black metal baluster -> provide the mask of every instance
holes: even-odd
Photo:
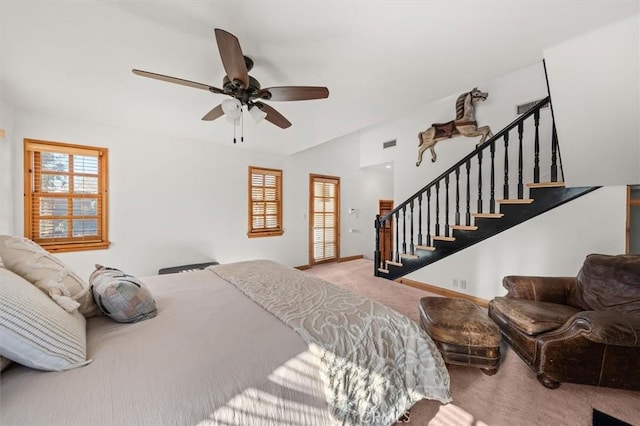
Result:
[[[430,205],[431,191],[431,187],[430,187],[426,189],[427,199],[427,235],[426,244],[427,246],[431,246],[431,231],[430,233],[431,225],[431,210]]]
[[[392,220],[392,216],[390,216],[382,223],[383,227],[383,236],[384,240],[383,243],[385,256],[384,260],[381,255],[381,267],[385,268],[386,264],[386,260],[391,260],[392,252],[392,227],[393,223]],[[389,238],[387,238],[387,233],[389,234]]]
[[[440,226],[439,221],[439,191],[440,181],[437,181],[435,185],[436,195],[436,215],[435,234],[433,235],[439,236],[440,234],[439,230]]]
[[[495,213],[495,166],[494,162],[495,152],[495,144],[492,140],[490,145],[491,161],[491,165],[490,188],[490,206],[489,204],[491,214]]]
[[[381,215],[377,214],[374,222],[375,234],[375,240],[374,263],[374,276],[378,276],[379,274],[378,268],[381,267],[380,254],[381,256],[380,247],[380,216]],[[384,239],[384,234],[383,237]]]
[[[456,206],[455,221],[455,225],[460,225],[460,192],[459,183],[460,169],[458,166],[455,171],[456,183]]]
[[[406,248],[406,205],[402,207],[403,227],[403,237],[402,250],[402,254],[406,254],[407,253]]]
[[[467,160],[466,165],[466,204],[465,225],[470,226],[471,217],[470,206],[470,167],[471,165],[470,160]]]
[[[509,134],[507,131],[504,135],[504,145],[505,149],[504,162],[504,175],[503,198],[508,200],[509,196],[509,158],[508,154],[509,154],[508,150],[509,144]]]
[[[534,126],[535,130],[534,145],[534,183],[540,183],[540,177],[539,156],[540,152],[539,133],[539,123],[540,111],[538,108],[534,113]]]
[[[445,180],[445,233],[445,237],[450,237],[449,214],[449,175],[446,175]]]
[[[396,232],[395,253],[395,262],[399,262],[399,234],[399,209],[396,213],[395,218]]]
[[[418,196],[418,244],[416,245],[421,246],[422,244],[422,194],[421,192]]]
[[[410,216],[411,220],[410,225],[410,253],[411,255],[415,255],[414,234],[414,200],[411,200],[410,205]]]
[[[551,167],[550,174],[551,178],[551,182],[557,182],[557,142],[558,144],[556,129],[554,122],[552,128],[552,144]]]
[[[482,189],[482,161],[483,155],[482,151],[478,151],[478,194],[477,209],[477,213],[481,213],[483,212]]]
[[[523,124],[521,121],[518,125],[519,150],[518,159],[518,186],[517,184],[518,199],[523,199],[523,139]]]

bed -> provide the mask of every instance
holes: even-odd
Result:
[[[14,363],[1,373],[0,396],[0,425],[349,425],[354,424],[390,425],[420,399],[427,398],[446,403],[450,401],[448,372],[432,341],[413,321],[382,305],[292,268],[267,260],[255,260],[211,267],[204,270],[140,278],[153,297],[158,312],[153,317],[133,323],[119,323],[104,315],[86,318],[86,365],[61,371],[41,371]],[[2,299],[3,311],[7,296]]]

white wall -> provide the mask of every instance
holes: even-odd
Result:
[[[373,218],[377,212],[377,199],[392,198],[393,177],[390,171],[359,167],[359,134],[353,134],[287,157],[255,151],[232,145],[228,146],[171,137],[97,124],[41,115],[31,112],[17,111],[13,135],[9,130],[3,143],[2,164],[12,165],[1,170],[3,216],[2,233],[23,235],[22,176],[22,140],[29,138],[105,147],[109,149],[109,238],[112,244],[108,250],[62,253],[56,255],[72,269],[87,278],[96,263],[117,267],[135,275],[151,275],[163,267],[214,259],[222,263],[257,258],[269,258],[291,266],[307,265],[308,259],[308,219],[309,173],[333,175],[341,177],[341,257],[364,255],[371,257],[374,244]],[[282,237],[247,239],[247,169],[249,165],[283,169],[284,210],[283,221],[285,232]],[[354,214],[349,213],[350,208],[356,209]]]
[[[497,295],[502,295],[507,292],[502,286],[502,278],[508,275],[575,276],[589,253],[623,254],[625,250],[626,186],[609,186],[597,190],[534,218],[506,231],[406,276],[410,279],[469,294],[489,300]],[[453,287],[453,278],[467,280],[467,291]]]
[[[640,14],[550,48],[544,52],[550,77],[550,86],[559,138],[563,141],[562,154],[566,172],[566,183],[571,186],[637,184],[640,180]]]
[[[285,190],[288,194],[287,213],[287,227],[299,236],[300,241],[304,240],[303,245],[298,242],[292,249],[296,260],[294,264],[301,265],[307,264],[308,256],[308,217],[309,173],[340,177],[341,257],[361,255],[372,259],[375,238],[374,219],[377,212],[379,199],[393,198],[392,189],[393,180],[391,172],[376,168],[361,168],[359,159],[360,139],[359,133],[354,133],[310,149],[296,153],[288,159],[287,174],[291,177],[285,180]],[[348,213],[350,209],[356,210],[353,214]]]
[[[286,264],[293,260],[287,257],[288,248],[295,236],[287,233],[281,238],[247,239],[247,166],[252,165],[281,169],[284,165],[284,158],[231,145],[227,146],[191,140],[171,138],[152,133],[146,133],[93,123],[83,122],[17,111],[13,137],[9,140],[13,147],[12,165],[22,165],[22,140],[29,138],[105,147],[109,149],[109,238],[112,244],[108,250],[62,253],[56,255],[84,278],[89,276],[95,262],[120,268],[134,275],[154,275],[159,268],[214,259],[223,262],[268,256]],[[14,224],[10,232],[23,236],[22,175],[22,166],[12,169],[14,181],[12,189]],[[3,189],[2,199],[8,196]]]
[[[408,275],[407,278],[488,299],[504,293],[501,282],[503,276],[509,274],[560,275],[575,275],[586,255],[592,252],[609,253],[624,253],[625,188],[617,186],[601,189],[571,202],[465,250]],[[417,151],[417,133],[435,122],[445,122],[454,118],[456,96],[472,88],[464,88],[458,93],[425,106],[399,120],[361,131],[361,164],[368,165],[389,161],[394,161],[394,189],[396,205],[405,200],[475,148],[476,138],[459,137],[438,143],[436,147],[438,160],[431,164],[430,155],[426,152],[421,167],[415,167]],[[543,66],[541,62],[495,79],[477,84],[481,90],[490,92],[487,101],[477,104],[476,117],[479,125],[490,125],[495,133],[516,118],[515,105],[542,98],[547,94]],[[467,280],[467,291],[453,287],[453,278]],[[397,147],[382,150],[382,142],[397,138]],[[546,166],[541,170],[541,181],[549,181],[549,172]],[[550,110],[542,110],[541,122],[550,121]],[[564,162],[566,140],[562,136],[559,142]],[[565,174],[574,168],[583,168],[582,163],[568,166],[565,161]],[[532,181],[532,170],[526,169],[524,179],[526,183]],[[543,133],[551,134],[549,127]],[[496,194],[496,198],[502,198],[501,194]],[[512,193],[516,185],[511,185]]]
[[[437,157],[436,163],[432,163],[429,151],[425,152],[421,165],[416,167],[418,148],[418,133],[425,130],[433,124],[447,122],[455,118],[455,103],[458,96],[472,89],[472,87],[463,87],[459,92],[422,107],[407,114],[401,119],[362,131],[361,144],[361,165],[366,166],[391,161],[395,163],[394,172],[394,192],[396,201],[403,201],[450,167],[474,149],[480,137],[470,138],[460,136],[440,142],[435,146]],[[487,82],[478,82],[478,89],[489,93],[487,100],[476,104],[476,118],[479,126],[489,125],[495,134],[516,118],[516,105],[543,98],[547,95],[546,83],[543,66],[540,62]],[[393,139],[397,140],[396,147],[382,150],[382,142]]]
[[[0,233],[11,234],[14,230],[14,194],[12,190],[14,183],[14,163],[12,159],[14,150],[13,138],[14,118],[15,114],[13,106],[7,102],[0,99],[0,129],[5,129],[5,138],[0,140]]]

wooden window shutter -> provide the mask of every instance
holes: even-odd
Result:
[[[71,251],[107,248],[109,246],[107,220],[107,149],[85,146],[25,139],[24,144],[24,154],[25,236],[49,251]]]
[[[248,216],[249,220],[248,225],[249,230],[247,234],[250,237],[256,237],[277,236],[283,234],[282,215],[282,170],[262,168],[249,166],[248,211]]]

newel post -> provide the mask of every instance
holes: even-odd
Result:
[[[381,256],[380,247],[380,229],[381,225],[380,224],[380,216],[381,215],[377,214],[375,220],[374,218],[375,238],[374,263],[374,276],[378,276],[379,274],[378,268],[380,267],[380,254]]]

